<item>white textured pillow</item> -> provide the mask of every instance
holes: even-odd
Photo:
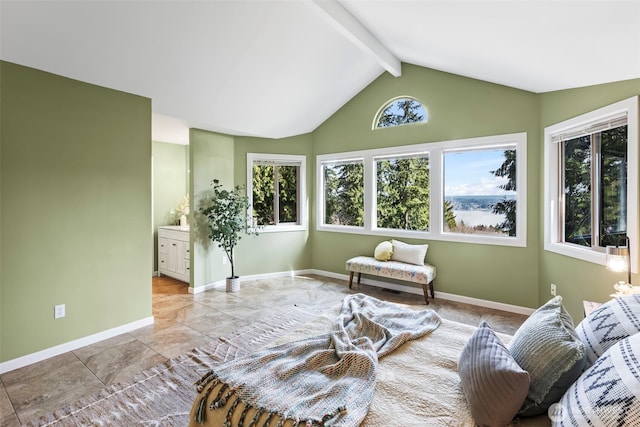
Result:
[[[374,251],[374,258],[381,261],[389,261],[393,253],[393,244],[389,241],[383,241],[377,245]]]
[[[595,310],[576,327],[576,331],[580,340],[585,344],[587,357],[586,367],[590,366],[608,349],[624,338],[640,332],[640,295],[635,294],[612,299]]]
[[[581,375],[565,393],[558,405],[554,407],[550,413],[554,427],[591,426],[637,426],[640,418],[640,377],[638,361],[640,357],[640,332],[619,341],[607,350],[596,360],[594,364]]]
[[[424,265],[424,262],[428,248],[428,244],[420,245],[413,245],[392,239],[393,251],[391,258],[392,261],[398,261],[416,265]]]

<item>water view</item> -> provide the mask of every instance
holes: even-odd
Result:
[[[505,199],[510,200],[515,200],[515,195],[476,195],[472,196],[466,195],[458,196],[446,196],[445,200],[451,202],[453,206],[453,212],[456,218],[456,222],[459,226],[462,222],[469,227],[475,227],[483,225],[489,227],[502,223],[507,217],[503,214],[497,214],[493,213],[493,205]]]

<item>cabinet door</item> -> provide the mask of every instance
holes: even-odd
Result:
[[[187,260],[190,259],[190,248],[189,241],[183,241],[182,244],[183,251],[182,252],[182,258],[187,259]]]
[[[184,257],[184,246],[186,242],[178,241],[174,241],[176,242],[175,253],[175,270],[177,274],[185,275],[187,271],[185,270]]]
[[[184,273],[188,282],[189,279],[190,267],[190,260],[188,259],[184,259],[183,262]]]
[[[167,239],[168,243],[168,262],[167,269],[173,272],[176,272],[178,256],[181,250],[181,242],[176,240],[171,239]]]
[[[168,250],[168,239],[166,238],[159,237],[158,240],[158,252],[166,254]]]
[[[169,257],[167,253],[159,253],[158,258],[158,268],[161,273],[168,271],[170,271],[169,268]]]

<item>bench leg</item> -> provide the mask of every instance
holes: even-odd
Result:
[[[435,299],[434,286],[434,280],[432,280],[429,284],[429,286],[432,300],[433,299]]]
[[[422,283],[423,292],[426,304],[427,305],[429,305],[429,296],[427,286],[429,285]]]
[[[361,274],[359,271],[357,279],[357,284],[360,285],[361,278]]]
[[[351,290],[352,286],[354,272],[352,271],[350,271],[349,282],[349,287]]]

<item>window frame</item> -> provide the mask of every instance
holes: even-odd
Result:
[[[638,126],[638,96],[629,98],[546,127],[544,133],[544,250],[597,264],[606,265],[606,256],[604,250],[593,246],[589,247],[563,242],[561,228],[563,220],[560,216],[562,202],[564,195],[560,188],[560,181],[562,177],[559,141],[553,141],[553,137],[571,129],[594,124],[617,114],[627,114],[627,233],[630,238],[631,254],[638,254],[638,205],[637,201],[638,193],[638,168],[640,164],[638,158],[638,141],[639,137]],[[631,269],[635,274],[638,270],[638,256],[633,256],[631,260]],[[591,204],[598,204],[600,200],[594,200]]]
[[[527,240],[527,132],[454,140],[349,152],[316,155],[316,230],[324,231],[371,235],[390,237],[424,239],[519,247],[525,247]],[[443,219],[444,194],[443,155],[446,151],[471,150],[475,149],[500,147],[515,146],[516,152],[516,177],[517,187],[516,202],[518,207],[516,215],[517,236],[485,236],[457,233],[445,233]],[[426,154],[429,158],[430,202],[430,222],[429,231],[423,231],[376,228],[377,213],[375,209],[376,191],[376,175],[374,162],[376,158],[411,155]],[[340,226],[324,223],[324,187],[323,164],[347,160],[364,159],[364,227]]]
[[[298,231],[307,230],[308,226],[306,183],[306,155],[300,155],[270,154],[266,153],[247,153],[247,194],[250,204],[248,211],[248,218],[253,219],[253,167],[255,162],[269,162],[276,166],[295,163],[299,163],[298,186],[297,215],[298,221],[296,224],[292,223],[285,223],[270,225],[259,226],[259,233]],[[250,227],[255,228],[256,224],[250,224]]]

